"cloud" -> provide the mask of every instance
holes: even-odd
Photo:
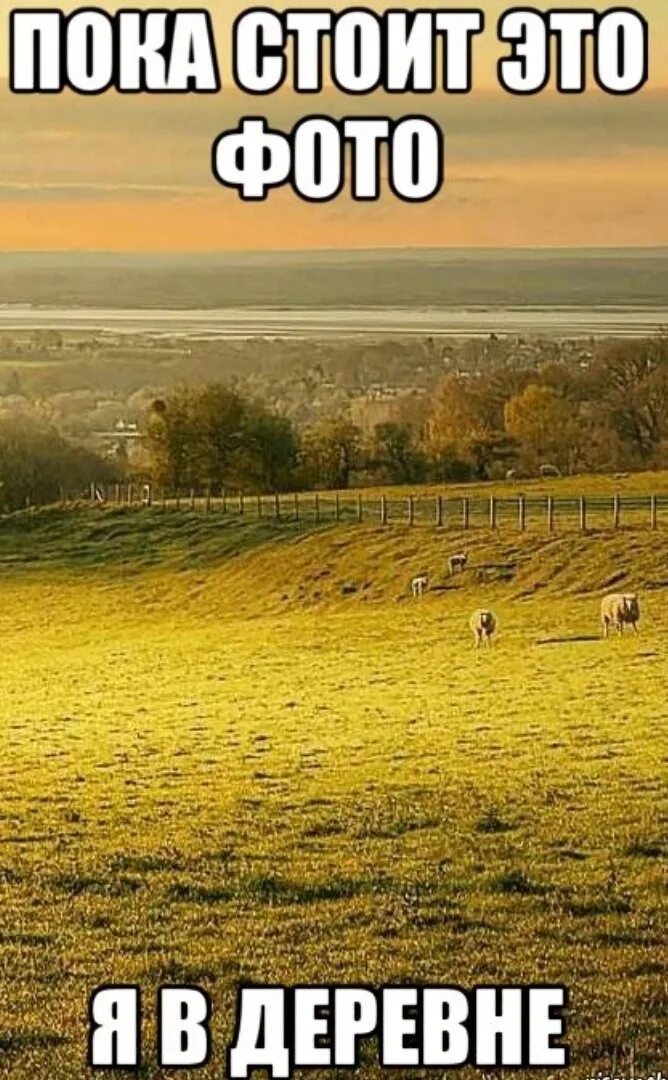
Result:
[[[668,242],[668,191],[664,180],[668,163],[668,90],[650,89],[628,98],[612,98],[595,91],[578,97],[547,93],[530,98],[516,98],[496,90],[478,90],[467,96],[387,97],[381,95],[352,99],[332,90],[306,98],[284,92],[251,102],[254,112],[265,112],[273,126],[289,129],[306,111],[333,115],[426,112],[438,120],[446,135],[447,175],[443,194],[427,207],[406,207],[387,195],[376,206],[356,205],[346,198],[324,207],[307,206],[288,194],[272,195],[265,207],[245,206],[217,185],[210,172],[210,148],[215,137],[249,111],[249,99],[228,87],[215,96],[104,95],[88,98],[67,93],[51,96],[15,96],[0,82],[0,204],[12,208],[0,218],[0,245],[10,248],[47,248],[179,249],[335,246],[377,246],[385,244],[656,244]]]
[[[130,183],[78,183],[22,182],[0,182],[0,202],[21,201],[42,201],[77,202],[81,200],[97,200],[106,198],[120,200],[129,197],[133,199],[140,198],[152,199],[159,198],[171,198],[175,196],[194,197],[210,194],[210,188],[202,186]]]

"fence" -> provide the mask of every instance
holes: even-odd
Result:
[[[668,494],[589,495],[571,496],[533,495],[470,497],[419,494],[404,496],[351,491],[344,493],[329,492],[253,495],[243,493],[179,492],[157,490],[149,485],[117,484],[108,490],[91,484],[90,501],[103,505],[235,514],[240,517],[278,522],[299,521],[314,523],[338,522],[379,523],[385,525],[430,526],[461,529],[513,527],[521,531],[537,527],[553,532],[559,529],[617,529],[626,525],[659,528],[662,512],[668,509]]]

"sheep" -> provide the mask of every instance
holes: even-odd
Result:
[[[428,588],[429,581],[428,576],[425,572],[416,576],[412,580],[411,585],[413,597],[416,598],[422,596],[423,592]]]
[[[474,612],[470,619],[469,625],[474,636],[475,646],[476,650],[483,643],[490,647],[492,638],[497,629],[497,621],[495,616],[490,610],[480,609]]]
[[[634,634],[638,633],[637,624],[640,617],[639,604],[637,595],[633,593],[618,594],[606,594],[601,603],[601,620],[603,635],[607,639],[610,628],[614,626],[619,636],[623,635],[624,626],[628,624],[632,627]]]
[[[450,576],[452,576],[456,573],[460,573],[464,571],[467,565],[468,559],[468,553],[462,552],[451,555],[448,559],[448,567]]]

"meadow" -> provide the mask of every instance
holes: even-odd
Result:
[[[139,982],[149,1011],[143,1077],[157,1077],[151,1030],[155,988],[165,982],[198,983],[214,997],[214,1057],[201,1077],[222,1077],[237,982],[566,983],[571,989],[568,1035],[576,1078],[598,1069],[646,1074],[666,1065],[666,675],[668,531],[639,529],[546,536],[541,530],[457,531],[241,521],[203,513],[86,509],[15,516],[0,523],[2,757],[0,761],[0,1073],[21,1080],[85,1077],[87,995],[100,982]],[[598,635],[599,597],[612,584],[641,591],[641,635],[603,642]],[[444,576],[445,556],[466,541],[473,563],[511,567],[504,579],[480,583],[473,572],[451,583]],[[491,605],[501,621],[498,642],[487,652],[474,653],[467,623],[472,608]],[[410,574],[427,567],[435,587],[419,602],[408,597]],[[364,1052],[364,1076],[379,1076],[373,1044]]]

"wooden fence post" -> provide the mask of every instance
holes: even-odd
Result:
[[[196,501],[196,497],[194,488],[190,488],[190,510],[193,511],[195,510]]]
[[[387,524],[388,517],[387,516],[387,502],[386,497],[382,494],[380,505],[380,520],[383,525]]]
[[[180,490],[177,486],[175,493],[175,507],[178,511],[180,508]]]
[[[340,498],[338,490],[335,494],[335,521],[339,523],[340,517]]]
[[[547,496],[547,528],[549,533],[553,532],[554,528],[554,500],[553,496]]]
[[[413,527],[415,518],[414,511],[414,497],[409,495],[407,502],[407,515],[408,525]]]
[[[262,520],[263,515],[262,498],[261,494],[257,494],[256,502],[257,514],[258,520]]]
[[[583,533],[587,531],[587,511],[586,500],[584,496],[581,496],[579,502],[580,529]]]
[[[121,505],[121,485],[118,483],[115,484],[114,499],[116,505]]]
[[[226,513],[227,509],[227,496],[226,489],[223,487],[221,491],[221,508],[223,513]]]
[[[363,506],[362,495],[358,493],[357,500],[357,520],[360,524],[363,520]]]
[[[166,509],[166,490],[163,485],[161,488],[161,507],[163,511]]]
[[[468,530],[469,526],[470,519],[470,515],[469,500],[465,496],[462,500],[462,525],[463,529]]]
[[[238,500],[238,512],[240,516],[243,516],[245,512],[245,500],[243,491],[239,491]]]
[[[320,500],[319,495],[317,492],[314,497],[314,508],[315,522],[318,523],[320,522]]]
[[[294,520],[299,522],[300,518],[299,496],[296,491],[294,494]]]
[[[497,507],[496,498],[492,495],[489,500],[489,524],[492,529],[496,529],[497,525]]]
[[[134,502],[134,486],[131,482],[128,484],[127,497],[128,506],[132,506]]]
[[[657,495],[651,495],[650,500],[650,524],[652,530],[656,530],[658,525],[657,502]]]
[[[520,532],[524,532],[527,526],[527,502],[523,495],[519,495],[517,501],[517,514]]]
[[[620,525],[620,496],[616,493],[613,497],[613,526],[616,530]]]
[[[441,495],[436,496],[436,527],[438,528],[442,527],[443,523],[443,500]]]
[[[281,517],[280,497],[277,491],[274,496],[274,517],[276,521],[279,521]]]

